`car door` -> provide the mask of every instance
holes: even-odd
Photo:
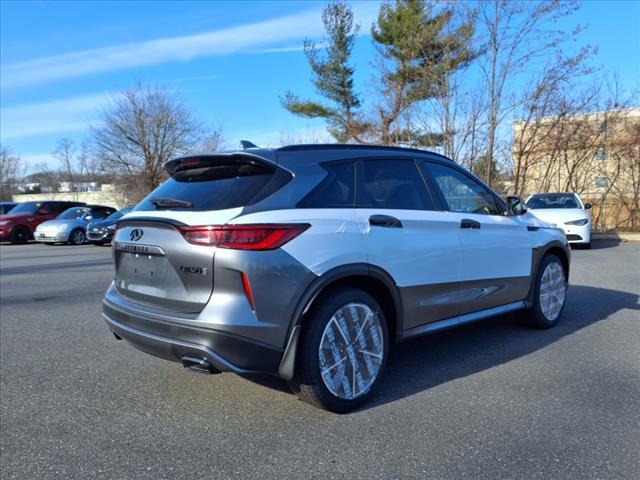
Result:
[[[414,160],[403,158],[373,158],[359,160],[358,167],[357,198],[356,218],[364,234],[364,246],[369,263],[386,271],[393,279],[398,287],[402,301],[404,329],[410,329],[427,323],[458,315],[457,288],[461,264],[461,252],[457,223],[451,221],[444,212],[437,210],[434,201]]]
[[[495,194],[472,176],[460,168],[433,161],[425,161],[422,165],[429,181],[445,206],[452,221],[456,223],[459,239],[462,246],[462,262],[460,292],[460,314],[468,313],[511,303],[525,299],[528,292],[532,265],[533,245],[533,236],[527,227],[526,221],[519,216],[507,216],[504,211],[504,207]]]

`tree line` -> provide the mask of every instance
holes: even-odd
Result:
[[[528,151],[514,136],[511,126],[514,119],[525,119],[530,129],[547,123],[547,117],[567,118],[602,108],[621,109],[638,104],[638,91],[625,93],[592,71],[591,63],[598,49],[580,42],[581,26],[565,28],[580,5],[575,1],[548,0],[530,1],[480,0],[476,2],[397,0],[384,2],[369,33],[377,56],[371,65],[358,66],[370,79],[367,90],[358,89],[355,80],[357,71],[353,59],[353,50],[362,26],[355,23],[353,10],[347,2],[334,2],[324,8],[322,18],[325,34],[321,43],[305,40],[304,49],[311,72],[311,81],[320,99],[303,99],[289,90],[281,98],[282,106],[296,116],[325,120],[329,132],[336,141],[435,148],[469,168],[494,187],[513,190],[521,194],[522,180],[514,171],[514,149]],[[558,150],[566,149],[576,141],[566,135],[557,137]],[[507,185],[501,185],[501,180],[511,180]]]
[[[167,161],[178,156],[197,152],[218,150],[223,142],[221,126],[207,127],[205,122],[197,118],[190,106],[178,93],[163,86],[138,84],[114,96],[106,103],[97,122],[89,126],[86,138],[78,145],[68,137],[60,139],[50,156],[58,162],[58,169],[44,163],[32,166],[36,171],[26,176],[26,164],[7,146],[0,147],[0,197],[7,201],[26,183],[37,183],[40,191],[57,192],[62,182],[68,183],[72,191],[84,182],[114,183],[126,193],[130,201],[138,201],[167,178],[162,166]]]
[[[613,77],[605,77],[592,67],[597,48],[580,43],[582,27],[565,28],[580,5],[574,0],[509,1],[501,0],[479,0],[474,2],[413,0],[391,0],[382,3],[373,26],[357,25],[350,4],[336,0],[323,8],[324,37],[319,43],[306,39],[303,46],[317,97],[309,100],[286,90],[280,98],[282,106],[296,116],[324,120],[327,131],[337,142],[411,146],[436,149],[470,169],[503,193],[524,193],[531,184],[532,171],[547,171],[534,186],[538,191],[559,188],[583,193],[593,179],[593,152],[587,147],[599,141],[573,118],[595,111],[606,111],[611,125],[624,109],[638,105],[638,91],[625,91]],[[61,138],[51,156],[58,160],[58,170],[40,164],[31,176],[52,190],[61,182],[78,183],[90,178],[117,183],[135,201],[164,181],[163,164],[172,157],[204,150],[216,150],[223,144],[222,127],[207,128],[178,93],[164,87],[138,84],[114,96],[102,110],[99,120],[89,128],[85,141],[79,144]],[[25,169],[19,157],[6,147],[0,148],[0,195],[9,198],[23,178]],[[640,153],[632,146],[610,154],[611,160],[620,159],[616,170],[640,177]],[[375,52],[375,59],[368,65],[354,65],[354,49],[358,41],[371,41]],[[638,191],[629,208],[640,212],[640,181],[634,180],[628,189]],[[549,180],[562,171],[569,174],[567,185],[552,185]],[[616,194],[623,190],[613,173],[606,192]],[[630,138],[638,138],[637,126],[630,125]],[[296,143],[297,139],[283,135],[284,143]],[[369,78],[365,86],[358,85],[356,79]],[[369,28],[369,37],[359,37],[364,28]],[[319,136],[311,133],[308,141],[318,141]]]

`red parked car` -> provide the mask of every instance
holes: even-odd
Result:
[[[38,225],[48,220],[56,218],[59,214],[72,207],[87,205],[83,202],[59,201],[32,201],[18,204],[6,215],[0,216],[0,241],[9,241],[14,244],[23,244],[33,237],[33,233]]]

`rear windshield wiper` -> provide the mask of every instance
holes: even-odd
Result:
[[[176,199],[168,198],[155,198],[149,201],[156,209],[171,208],[193,208],[193,203],[188,201]]]

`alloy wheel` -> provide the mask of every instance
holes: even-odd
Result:
[[[541,278],[541,282],[539,291],[540,309],[544,316],[551,321],[555,320],[559,315],[565,302],[566,290],[566,284],[562,266],[556,262],[552,262],[547,265]]]
[[[384,359],[384,339],[380,320],[376,312],[367,305],[362,303],[348,303],[336,311],[325,327],[319,347],[319,361],[322,379],[326,387],[334,396],[344,399],[351,400],[367,393],[377,378]]]

